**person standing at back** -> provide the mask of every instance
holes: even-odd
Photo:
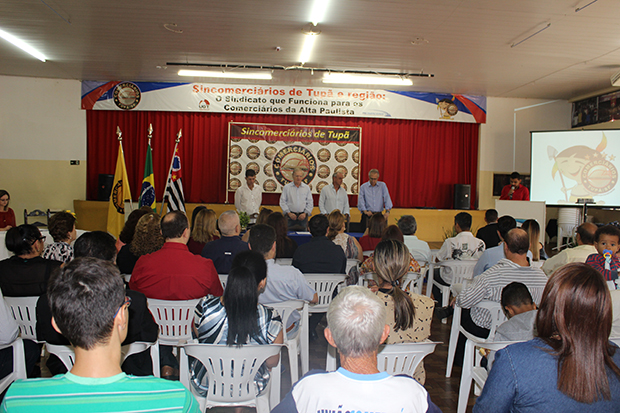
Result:
[[[368,174],[369,178],[368,182],[361,185],[358,198],[358,208],[361,213],[361,226],[366,229],[369,218],[376,213],[382,213],[385,209],[385,219],[387,220],[393,206],[387,186],[384,182],[378,181],[379,177],[379,171],[376,169],[371,169]]]

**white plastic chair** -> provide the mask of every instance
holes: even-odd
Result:
[[[225,289],[227,281],[228,275],[229,274],[218,274],[218,276],[219,278],[223,289]]]
[[[292,265],[292,258],[276,258],[275,261],[275,263],[283,266],[288,265]]]
[[[121,347],[121,365],[127,357],[144,351],[150,348],[150,353],[152,361],[153,371],[155,377],[160,377],[160,373],[159,354],[158,347],[156,342],[151,343],[147,342],[135,342]],[[55,345],[46,343],[46,348],[49,353],[57,356],[63,363],[68,371],[72,368],[75,362],[75,355],[73,346],[69,345]]]
[[[495,342],[481,341],[470,338],[468,338],[466,342],[458,400],[457,413],[465,413],[466,411],[472,382],[473,380],[477,388],[476,393],[478,396],[485,383],[488,376],[488,369],[480,366],[481,357],[477,357],[475,354],[477,347],[482,347],[492,351],[496,351],[518,342]]]
[[[284,344],[288,348],[289,361],[291,376],[291,383],[296,383],[299,379],[298,358],[298,354],[301,354],[302,368],[302,374],[306,374],[309,369],[309,339],[308,316],[308,302],[301,300],[290,300],[285,302],[275,303],[268,303],[264,305],[273,308],[282,319],[283,326]],[[291,314],[296,311],[301,311],[300,325],[298,329],[291,337],[286,331],[287,320]]]
[[[475,305],[474,307],[483,308],[490,312],[492,322],[489,335],[486,339],[479,338],[466,331],[461,325],[461,320],[462,308],[457,305],[454,306],[454,312],[452,320],[452,325],[450,333],[446,373],[446,377],[450,377],[453,365],[459,333],[463,333],[467,337],[482,343],[492,342],[495,336],[496,331],[499,326],[500,325],[507,320],[500,303],[492,301],[483,301]]]
[[[148,298],[148,306],[155,320],[160,328],[158,343],[162,345],[178,346],[183,344],[192,339],[192,324],[196,306],[200,299],[182,301],[164,300],[160,300]]]
[[[359,265],[360,261],[356,259],[352,258],[354,259],[347,259],[347,261],[345,273],[348,274],[350,269],[355,266]]]
[[[29,339],[37,342],[36,331],[36,304],[39,298],[38,296],[30,297],[6,297],[5,295],[4,299],[9,306],[14,319],[15,319],[19,327],[22,339]]]
[[[279,353],[282,345],[275,344],[267,345],[245,345],[241,347],[234,346],[192,343],[181,346],[180,379],[183,385],[194,394],[200,405],[200,412],[218,406],[245,406],[256,407],[257,413],[270,413],[270,388],[265,389],[263,393],[258,396],[253,381],[257,371],[266,359]],[[190,379],[188,356],[194,357],[206,368],[208,376],[208,393],[205,398],[196,393]],[[271,380],[267,386],[271,386],[275,376],[280,374],[279,364],[271,370]]]
[[[439,266],[443,275],[448,269],[451,273],[452,279],[450,284],[463,284],[464,289],[473,278],[473,270],[478,260],[448,260],[437,263],[432,263],[429,266],[427,288],[426,296],[430,297],[431,295],[433,285],[437,286],[442,291],[442,308],[448,305],[450,297],[450,286],[443,285],[434,280],[434,267]]]
[[[425,341],[416,343],[404,343],[384,345],[379,347],[379,352],[377,356],[377,366],[378,370],[387,372],[391,375],[406,374],[404,375],[412,376],[420,362],[429,354],[433,353],[437,344],[442,344],[438,342]]]
[[[18,338],[12,343],[4,345],[0,345],[0,350],[10,347],[13,347],[13,371],[9,374],[0,380],[0,393],[4,392],[16,379],[27,379],[26,370],[25,356],[23,342],[21,338]]]

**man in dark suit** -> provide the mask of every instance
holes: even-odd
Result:
[[[487,249],[497,246],[501,241],[498,234],[498,228],[497,224],[498,218],[498,211],[494,209],[490,209],[485,212],[485,221],[487,225],[479,229],[476,235],[476,237],[483,240],[485,244]]]
[[[299,269],[303,274],[320,273],[345,274],[347,260],[342,248],[326,237],[330,223],[325,215],[318,215],[311,218],[308,225],[312,238],[309,242],[298,247],[293,257],[292,265]]]

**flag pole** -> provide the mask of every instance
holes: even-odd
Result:
[[[168,184],[171,178],[171,175],[173,167],[175,154],[182,135],[182,130],[181,128],[177,134],[175,141],[175,146],[174,148],[168,175],[166,182],[162,199],[162,205],[160,211],[160,215],[164,214],[163,213],[163,208],[166,201],[166,193],[168,186]]]
[[[124,152],[122,142],[122,131],[121,131],[119,126],[117,124],[117,129],[116,133],[119,144],[121,148],[121,152],[123,153],[123,160],[124,158]],[[133,212],[133,207],[132,198],[131,194],[129,194],[129,200],[130,208]],[[123,205],[126,200],[125,199],[127,198],[123,199]]]

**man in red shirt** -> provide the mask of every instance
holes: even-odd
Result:
[[[141,256],[136,263],[129,282],[129,288],[142,293],[148,298],[167,300],[187,300],[201,298],[207,295],[222,296],[223,289],[216,270],[212,261],[201,256],[191,253],[186,245],[190,236],[187,217],[183,212],[174,211],[165,215],[161,221],[161,230],[165,243],[161,249],[153,253]],[[179,374],[177,361],[172,352],[172,348],[168,346],[161,346],[160,356],[161,378],[177,379]]]
[[[528,188],[521,184],[522,180],[520,174],[517,172],[513,172],[510,176],[510,184],[505,186],[502,190],[500,200],[520,200],[529,201],[530,197]]]
[[[158,251],[140,257],[135,266],[129,284],[130,289],[144,293],[148,298],[167,300],[187,300],[201,298],[209,294],[221,297],[223,290],[219,278],[212,261],[201,256],[192,254],[188,249],[186,244],[190,236],[187,217],[181,211],[173,211],[163,217],[161,223],[161,231],[165,241],[164,246]]]

